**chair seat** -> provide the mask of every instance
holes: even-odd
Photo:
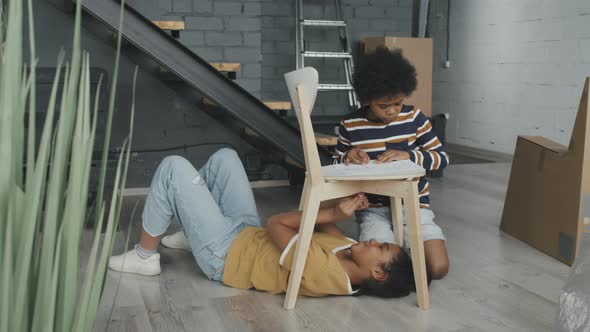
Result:
[[[396,180],[421,177],[425,175],[425,170],[420,166],[409,160],[404,160],[378,164],[373,161],[363,165],[352,164],[348,165],[340,164],[326,166],[322,167],[322,171],[325,180],[388,180]]]

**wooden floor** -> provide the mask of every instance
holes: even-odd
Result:
[[[447,169],[443,177],[431,180],[432,206],[438,223],[446,234],[451,266],[449,275],[442,280],[433,282],[430,287],[431,309],[423,312],[417,308],[415,294],[402,299],[390,300],[366,297],[300,298],[294,311],[282,310],[283,296],[233,289],[208,280],[202,273],[189,252],[161,248],[162,275],[155,277],[123,275],[109,271],[105,289],[95,327],[99,331],[392,331],[550,331],[557,315],[559,293],[568,275],[569,267],[500,232],[499,226],[510,167],[508,163],[482,164],[454,165]],[[256,189],[256,199],[263,219],[275,213],[296,208],[299,195],[293,188]],[[133,243],[137,241],[143,199],[139,199],[140,205],[133,221],[131,236]],[[352,221],[341,224],[348,235],[356,237],[356,225]],[[125,236],[121,233],[113,251],[118,254],[123,251]],[[130,219],[128,207],[123,218]],[[126,205],[134,205],[131,199]]]

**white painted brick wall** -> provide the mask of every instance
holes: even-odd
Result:
[[[446,56],[446,1],[431,1],[430,25],[435,47],[434,56],[433,113],[450,113],[451,117],[447,124],[447,142],[512,154],[517,135],[542,135],[568,145],[585,77],[590,75],[590,0],[559,1],[555,0],[521,0],[517,1],[501,0],[454,0],[452,4],[450,42],[450,54],[451,68],[445,70],[442,65]]]

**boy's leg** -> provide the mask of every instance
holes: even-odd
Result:
[[[425,260],[428,273],[431,279],[441,279],[448,273],[449,265],[449,261],[445,243],[446,238],[439,226],[434,223],[434,213],[428,209],[420,209],[423,238],[424,242]],[[380,242],[385,242],[394,243],[394,239],[393,230],[391,222],[391,211],[389,207],[383,207],[379,208],[370,208],[357,213],[357,221],[359,224],[359,241],[374,239]],[[404,211],[404,239],[406,250],[409,250],[409,243]]]
[[[424,241],[424,248],[426,265],[430,278],[434,280],[441,279],[446,276],[449,270],[449,260],[446,247],[444,240],[436,239],[434,240],[430,240]]]
[[[376,208],[369,208],[356,213],[356,220],[359,226],[359,241],[367,241],[373,239],[379,242],[395,243],[391,220],[391,210],[387,207],[378,207]]]
[[[236,151],[227,148],[223,148],[213,154],[199,172],[223,215],[234,222],[240,223],[242,222],[251,226],[260,227],[260,220],[256,206],[253,193],[242,163]]]
[[[420,211],[425,257],[427,271],[430,278],[434,280],[443,278],[448,273],[449,265],[449,261],[445,243],[446,239],[441,229],[434,221],[435,216],[432,210],[423,208]],[[406,249],[409,250],[408,233],[405,218],[405,209],[404,211],[404,236],[406,243]]]

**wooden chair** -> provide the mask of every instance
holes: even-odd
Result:
[[[501,230],[558,259],[571,266],[579,252],[580,242],[584,228],[584,217],[590,217],[590,206],[584,211],[584,199],[590,203],[590,108],[588,101],[590,90],[590,77],[586,79],[570,142],[568,147],[539,136],[519,136],[517,140],[501,223]]]
[[[415,169],[403,174],[373,175],[360,175],[352,173],[337,175],[333,173],[334,165],[321,167],[310,116],[316,97],[318,85],[318,74],[315,68],[307,67],[284,75],[297,116],[301,131],[307,173],[300,208],[303,212],[298,240],[296,244],[294,260],[292,266],[284,305],[284,309],[293,309],[295,304],[319,207],[321,201],[344,197],[360,192],[391,196],[392,220],[397,244],[403,246],[402,198],[405,204],[410,247],[417,292],[418,306],[424,310],[429,309],[429,300],[422,233],[421,227],[417,181],[408,179],[417,179],[425,174],[425,170],[416,165]]]

